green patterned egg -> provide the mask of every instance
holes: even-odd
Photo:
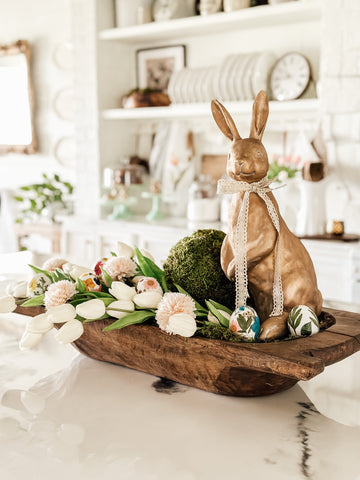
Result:
[[[288,320],[287,322],[291,337],[295,337],[308,336],[313,335],[319,332],[320,328],[318,319],[315,313],[312,309],[305,305],[300,305],[293,307],[289,314]]]
[[[28,295],[32,297],[44,294],[51,283],[51,280],[45,275],[41,273],[36,273],[33,277],[29,282],[27,287],[28,293]]]

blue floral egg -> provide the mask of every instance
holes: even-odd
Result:
[[[229,329],[234,333],[238,335],[247,340],[254,340],[257,338],[260,328],[260,321],[258,316],[255,310],[248,306],[241,306],[236,309],[231,315],[229,325]]]
[[[318,319],[315,313],[312,309],[305,305],[300,305],[293,307],[289,314],[288,320],[287,322],[291,337],[307,336],[315,334],[319,332],[320,328]]]

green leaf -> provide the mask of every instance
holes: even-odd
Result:
[[[111,251],[110,254],[115,257],[117,257],[117,254],[116,253]]]
[[[301,329],[301,335],[303,336],[307,336],[311,335],[312,330],[311,326],[311,322],[307,322],[309,323],[304,324]]]
[[[182,293],[188,296],[193,299],[194,303],[195,303],[196,309],[198,313],[205,313],[207,316],[208,311],[199,303],[188,294],[182,287],[177,284],[175,284],[175,286],[179,292],[180,293]]]
[[[237,317],[237,320],[240,327],[243,332],[246,332],[247,330],[247,321],[244,316],[239,313]]]
[[[105,283],[107,287],[111,287],[113,280],[111,276],[101,267],[100,268],[102,273],[105,281]]]
[[[159,283],[164,291],[164,292],[168,292],[168,288],[165,280],[164,271],[157,266],[153,261],[143,255],[137,247],[135,247],[136,256],[140,267],[143,274],[146,276],[155,278]]]
[[[143,323],[147,320],[154,317],[155,315],[153,311],[145,310],[136,311],[119,319],[112,324],[108,326],[103,329],[104,332],[123,328],[129,325]]]
[[[29,264],[29,266],[35,273],[39,273],[44,275],[47,276],[53,283],[53,278],[52,274],[48,271],[41,269],[33,265]]]
[[[85,283],[79,278],[77,278],[76,283],[76,288],[79,293],[85,292],[87,291]]]
[[[19,202],[23,202],[24,200],[24,198],[20,196],[14,196],[13,199]]]
[[[221,326],[227,328],[229,327],[229,320],[224,317],[210,301],[206,301],[206,304],[209,309],[209,310],[218,320]]]
[[[310,316],[310,320],[318,327],[320,326],[319,323],[319,321],[316,315],[314,314]]]
[[[227,307],[219,303],[212,300],[209,300],[213,306],[215,306],[218,310],[222,310],[229,314],[230,316],[232,313],[232,311]]]
[[[24,307],[38,306],[43,305],[45,294],[44,294],[37,296],[33,297],[28,300],[27,300],[21,305]]]

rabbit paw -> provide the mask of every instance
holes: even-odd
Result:
[[[258,338],[260,340],[269,341],[285,337],[288,333],[287,320],[288,316],[288,312],[284,312],[282,315],[278,316],[270,317],[261,324],[260,331]]]

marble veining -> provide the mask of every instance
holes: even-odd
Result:
[[[307,420],[310,415],[319,413],[311,402],[297,402],[301,409],[297,416],[297,422],[298,436],[300,440],[302,455],[300,464],[302,473],[305,478],[313,478],[310,469],[309,461],[312,454],[310,443],[310,434],[308,428],[308,424]]]

